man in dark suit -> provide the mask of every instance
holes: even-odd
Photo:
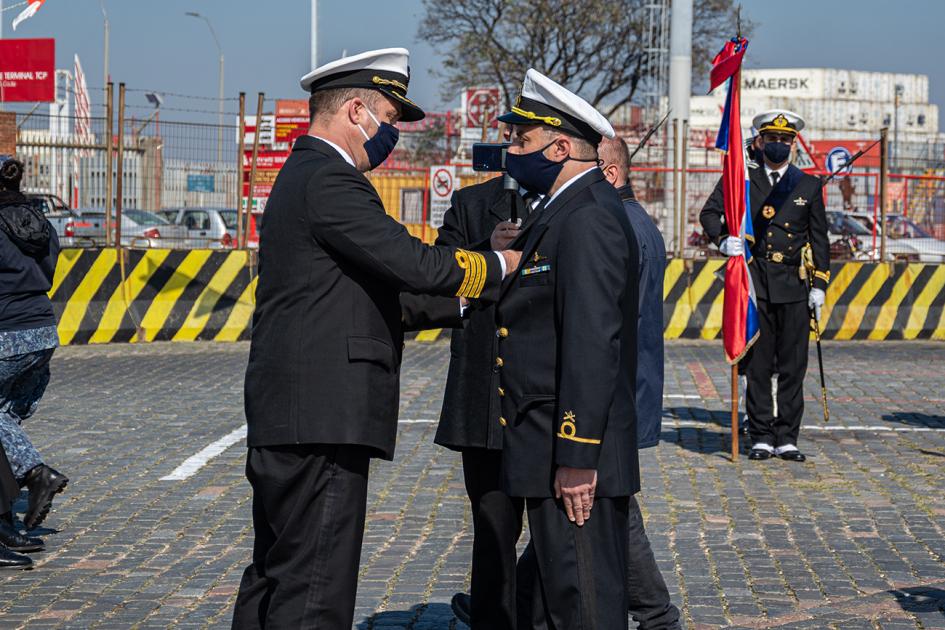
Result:
[[[522,530],[523,500],[508,496],[500,487],[502,428],[498,423],[499,401],[492,369],[496,354],[495,305],[482,305],[467,310],[462,326],[452,330],[450,365],[435,443],[462,454],[464,480],[473,518],[474,533],[470,596],[460,593],[454,596],[453,608],[459,618],[476,630],[515,630],[515,589],[516,543]],[[513,203],[518,220],[526,219],[534,199],[504,188],[502,176],[455,191],[435,244],[481,250],[504,250],[518,234],[518,226],[510,222]],[[417,320],[416,314],[430,310],[431,298],[403,295],[401,301],[408,319]]]
[[[636,200],[629,178],[630,157],[628,148],[623,138],[603,139],[599,148],[604,176],[616,189],[622,200],[637,243],[639,255],[639,281],[636,398],[638,448],[656,447],[660,439],[664,378],[663,287],[666,262],[665,244],[658,228],[641,204]],[[679,628],[679,609],[672,604],[668,589],[657,564],[646,533],[642,514],[636,498],[631,496],[629,502],[628,583],[629,610],[640,630],[675,630]]]
[[[803,414],[803,383],[807,368],[811,311],[819,316],[829,278],[829,245],[821,179],[804,173],[790,163],[797,134],[805,124],[798,115],[786,110],[772,110],[755,116],[753,124],[760,132],[763,164],[749,165],[750,194],[753,234],[751,274],[758,304],[760,332],[747,360],[747,408],[752,446],[749,459],[764,460],[776,456],[789,461],[803,462],[806,458],[796,445]],[[724,224],[724,200],[721,179],[699,215],[707,237],[727,256],[743,255],[744,245],[740,237],[729,235]],[[811,247],[815,269],[812,278],[808,279],[801,259],[804,246]],[[771,379],[777,373],[777,418],[774,414]]]
[[[579,630],[587,628],[622,629],[627,627],[626,573],[628,498],[639,490],[634,392],[636,357],[638,255],[631,227],[617,193],[597,167],[597,146],[603,136],[613,137],[613,127],[588,102],[530,68],[515,107],[500,120],[513,125],[513,141],[506,162],[509,174],[526,189],[546,196],[525,222],[513,249],[522,248],[522,266],[504,283],[497,311],[498,354],[493,367],[500,376],[501,415],[497,421],[503,428],[503,483],[510,496],[525,498],[534,559],[533,583],[519,586],[531,592],[530,607],[519,607],[519,627]]]
[[[400,368],[404,324],[398,295],[403,291],[496,300],[504,268],[514,269],[519,261],[513,252],[491,253],[424,245],[386,214],[376,191],[362,173],[381,164],[397,142],[396,120],[421,120],[424,112],[405,96],[409,77],[407,50],[395,48],[353,55],[318,68],[301,79],[302,87],[310,92],[310,134],[298,139],[273,188],[267,207],[260,242],[260,266],[245,392],[248,438],[247,476],[253,488],[254,560],[244,573],[234,610],[233,627],[349,629],[352,625],[365,512],[369,462],[372,457],[392,459],[396,434]],[[441,301],[458,311],[459,299]]]

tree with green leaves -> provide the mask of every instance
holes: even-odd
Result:
[[[651,0],[468,0],[445,4],[439,0],[424,0],[424,13],[419,28],[419,37],[437,47],[443,59],[442,69],[437,72],[442,81],[444,96],[455,95],[463,86],[498,85],[504,94],[506,108],[510,107],[527,69],[533,67],[581,95],[608,116],[632,101],[641,85],[653,79],[654,65],[646,48]],[[693,7],[693,73],[696,78],[707,72],[711,59],[724,40],[735,33],[736,17],[733,0],[699,0]]]

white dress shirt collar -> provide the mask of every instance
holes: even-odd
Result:
[[[777,172],[779,176],[779,181],[784,175],[789,165],[789,161],[781,167],[777,169],[772,169],[766,162],[764,166],[766,175],[769,181],[771,181],[771,173]]]

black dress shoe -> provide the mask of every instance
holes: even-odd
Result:
[[[772,452],[765,449],[760,449],[752,448],[749,453],[748,458],[750,460],[766,460],[772,457]]]
[[[40,464],[32,469],[27,475],[25,484],[29,491],[28,509],[24,518],[24,523],[27,529],[32,529],[41,524],[46,517],[52,505],[53,497],[64,490],[69,480],[63,475],[45,464]]]
[[[778,455],[781,459],[789,461],[800,462],[806,462],[806,457],[803,453],[798,450],[793,450],[784,452]]]
[[[455,593],[451,600],[451,608],[456,618],[460,621],[468,626],[471,626],[471,598],[469,594],[463,593]]]
[[[41,539],[29,537],[22,534],[15,528],[9,519],[12,515],[8,515],[0,516],[0,544],[10,550],[16,552],[35,552],[44,550],[44,544]]]
[[[0,546],[0,570],[31,569],[33,564],[29,557],[14,552],[4,547]]]

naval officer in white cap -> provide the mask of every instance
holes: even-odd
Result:
[[[352,627],[370,458],[392,459],[396,434],[403,328],[399,296],[401,290],[446,296],[451,312],[459,312],[458,297],[497,300],[504,269],[515,269],[519,260],[514,252],[484,253],[424,245],[385,212],[382,202],[363,172],[379,166],[394,148],[398,135],[395,122],[421,120],[424,112],[408,98],[408,50],[393,48],[363,53],[328,63],[303,77],[300,85],[310,93],[310,133],[298,139],[275,183],[264,213],[259,252],[260,264],[249,359],[245,382],[245,408],[248,426],[247,476],[253,488],[254,559],[243,575],[232,621],[235,628],[309,628],[348,630]]]
[[[583,99],[532,68],[528,71],[516,107],[499,119],[514,126],[506,163],[509,174],[528,190],[544,196],[540,205],[530,213],[513,248],[522,250],[522,265],[505,285],[497,309],[498,355],[494,367],[502,414],[496,420],[503,428],[503,482],[508,495],[525,499],[533,553],[522,559],[518,628],[621,629],[628,627],[626,584],[629,497],[640,490],[634,397],[637,349],[638,255],[636,240],[619,196],[598,167],[597,147],[602,138],[616,135],[608,120]]]
[[[803,384],[807,368],[811,313],[819,315],[830,276],[827,222],[820,178],[804,173],[791,163],[799,132],[804,128],[804,120],[794,112],[776,108],[759,114],[752,121],[759,134],[755,163],[749,165],[750,197],[753,233],[751,273],[759,311],[759,337],[742,362],[746,363],[748,428],[752,443],[748,459],[762,461],[775,457],[794,462],[805,462],[806,456],[796,447],[804,409]],[[724,206],[721,179],[699,215],[707,237],[727,256],[743,255],[743,240],[729,235],[723,222]],[[813,276],[809,278],[802,261],[802,252],[809,247],[814,265]],[[777,417],[772,392],[772,376],[777,374]]]

